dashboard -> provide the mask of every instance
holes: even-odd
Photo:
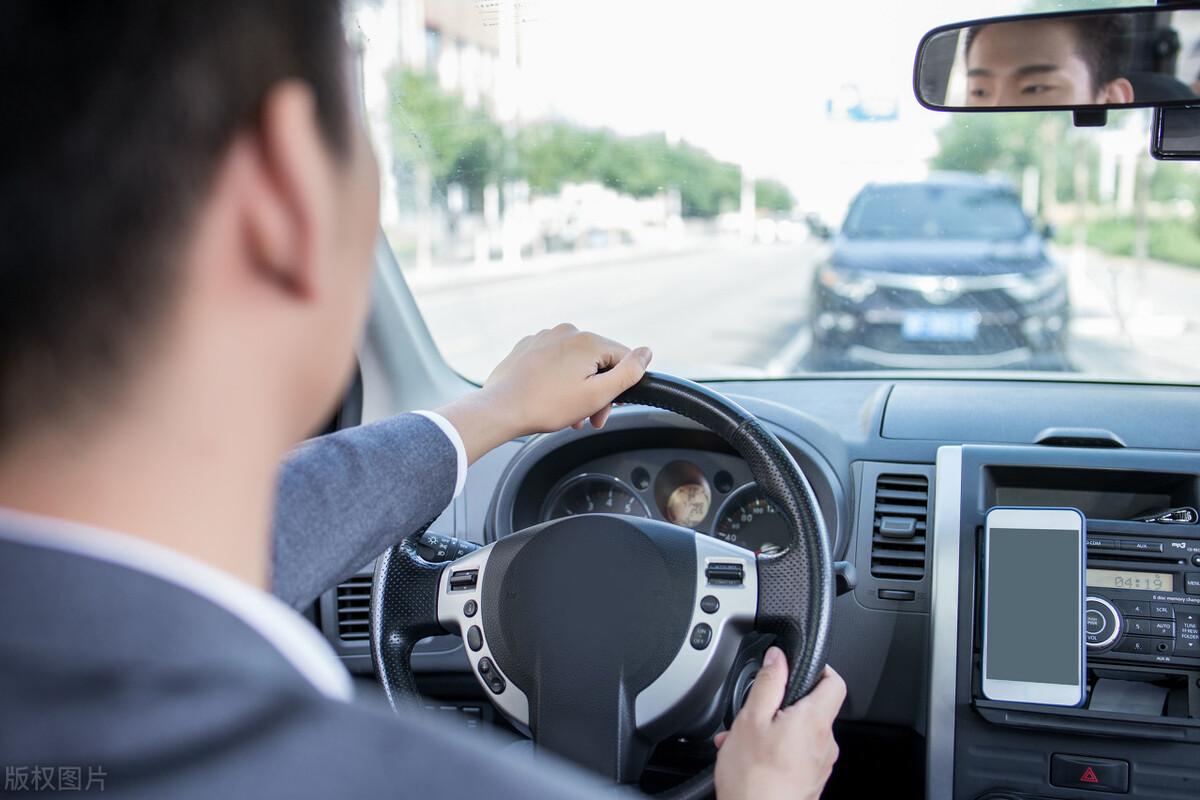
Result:
[[[821,506],[834,558],[854,565],[858,582],[836,598],[830,659],[850,688],[838,722],[842,754],[830,795],[855,796],[855,777],[887,771],[903,796],[982,798],[1083,798],[1093,789],[1059,773],[1079,763],[1096,775],[1125,774],[1122,791],[1136,797],[1200,798],[1200,654],[1191,658],[1193,616],[1200,620],[1200,525],[1170,526],[1132,520],[1151,506],[1200,506],[1200,392],[1192,388],[1054,381],[858,378],[743,381],[711,384],[759,417],[781,440],[806,476]],[[472,465],[464,492],[430,528],[440,535],[487,543],[549,519],[584,513],[631,514],[669,521],[763,554],[779,546],[778,514],[754,483],[746,464],[719,439],[688,420],[660,410],[632,406],[616,409],[604,430],[567,430],[509,443]],[[1103,622],[1124,632],[1089,652],[1088,694],[1110,700],[1076,709],[1016,708],[988,702],[978,691],[979,536],[987,507],[1006,504],[1075,505],[1088,517],[1088,590],[1114,610]],[[492,713],[471,678],[459,639],[437,636],[419,645],[413,669],[439,709],[461,715],[468,727],[490,723]],[[320,600],[316,619],[351,670],[370,675],[360,599],[370,586],[371,564]],[[1163,698],[1158,711],[1135,713],[1111,697],[1150,692]]]
[[[538,522],[587,513],[610,513],[659,519],[704,533],[760,554],[771,555],[782,552],[790,535],[787,526],[774,504],[755,483],[744,460],[727,452],[699,449],[659,448],[611,452],[572,468],[552,485],[539,510]],[[833,497],[832,486],[825,480],[819,480],[823,495]]]

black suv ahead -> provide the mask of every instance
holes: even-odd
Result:
[[[995,368],[1066,369],[1065,346],[1069,312],[1065,270],[1047,255],[1045,234],[1034,227],[1010,186],[976,175],[945,173],[916,183],[870,184],[861,190],[850,206],[843,228],[832,240],[830,257],[815,270],[810,321],[813,337],[809,360],[813,369],[861,368],[864,364],[888,368],[991,369]]]

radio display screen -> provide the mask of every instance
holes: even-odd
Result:
[[[1175,590],[1174,583],[1174,574],[1166,573],[1087,568],[1086,573],[1086,583],[1088,587],[1172,592]]]

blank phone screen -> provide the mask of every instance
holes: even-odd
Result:
[[[990,679],[1072,685],[1079,683],[1082,628],[1082,590],[1081,583],[1082,533],[1076,530],[991,528],[987,554],[986,615],[987,661],[984,674]]]

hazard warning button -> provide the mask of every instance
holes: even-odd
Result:
[[[1127,761],[1060,754],[1055,754],[1051,756],[1050,777],[1050,784],[1060,787],[1124,793],[1129,789],[1129,766]]]

